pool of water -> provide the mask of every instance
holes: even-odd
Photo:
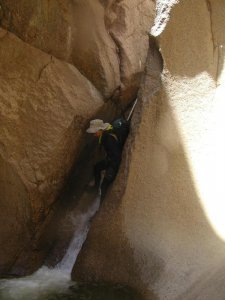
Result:
[[[4,279],[0,279],[0,300],[81,300],[139,300],[140,298],[131,288],[116,284],[104,284],[82,283],[77,283],[71,280],[71,271],[84,241],[85,241],[90,225],[90,220],[98,209],[100,201],[100,197],[99,196],[87,206],[86,210],[82,210],[78,207],[77,211],[69,214],[66,218],[73,232],[73,236],[64,256],[60,262],[55,266],[51,268],[44,266],[31,275],[19,278]],[[82,206],[84,202],[82,201]]]
[[[50,295],[45,295],[47,296],[40,298],[36,298],[39,300],[95,300],[136,300],[140,299],[135,294],[130,288],[119,285],[93,284],[77,284],[75,285],[70,287],[66,292],[58,293],[53,293]]]
[[[32,275],[20,278],[4,279],[0,279],[0,300],[71,300],[136,300],[140,299],[135,291],[128,287],[117,284],[108,284],[78,283],[71,281],[70,274],[66,273],[60,269],[51,269],[45,266],[44,266]]]

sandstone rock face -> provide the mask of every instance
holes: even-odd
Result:
[[[71,24],[71,20],[69,12],[72,8],[70,1],[36,1],[18,0],[20,1],[3,0],[1,3],[1,26],[12,32],[26,42],[46,52],[64,60],[69,60],[71,49],[71,35],[72,31]]]
[[[7,0],[0,0],[0,24],[5,30],[0,30],[0,74],[1,78],[0,93],[0,199],[0,233],[1,251],[0,273],[6,272],[18,258],[26,256],[24,251],[43,232],[55,201],[72,165],[77,159],[80,149],[79,145],[89,119],[97,113],[106,99],[111,98],[124,105],[135,97],[140,81],[140,75],[143,70],[148,48],[148,37],[147,32],[153,22],[153,11],[154,5],[152,0],[118,1],[90,0],[86,1],[22,0],[17,1]]]
[[[154,5],[152,0],[118,1],[106,1],[90,0],[86,1],[70,0],[63,1],[29,0],[20,0],[16,2],[9,0],[0,0],[1,8],[1,12],[2,26],[16,34],[23,40],[44,51],[66,61],[73,63],[80,71],[80,72],[92,82],[106,98],[113,96],[115,91],[120,89],[122,93],[123,101],[126,102],[135,97],[140,81],[140,75],[143,71],[147,53],[148,45],[148,36],[147,32],[151,25],[153,18]]]
[[[119,63],[115,45],[108,34],[105,27],[104,20],[104,9],[98,1],[72,1],[68,0],[64,1],[49,1],[43,0],[39,1],[21,0],[16,3],[14,1],[2,0],[3,19],[2,23],[5,28],[16,34],[25,41],[40,49],[61,59],[71,62],[103,93],[105,97],[109,97],[120,84],[119,67]]]
[[[105,16],[105,11],[102,5],[97,1],[88,0],[90,1],[74,1],[74,18],[76,26],[76,31],[73,37],[75,41],[71,54],[72,62],[86,75],[103,94],[108,99],[120,85],[120,80],[119,59],[116,46],[107,31],[104,20]]]
[[[155,3],[152,1],[146,0],[144,1],[113,1],[107,10],[107,23],[110,33],[118,48],[120,61],[121,81],[121,95],[120,100],[125,104],[136,95],[140,84],[141,76],[144,70],[147,56],[149,40],[148,33],[151,24],[150,20],[153,20]]]
[[[0,74],[1,78],[0,93],[0,187],[1,194],[0,199],[0,239],[1,247],[0,254],[1,258],[0,271],[5,272],[15,260],[25,246],[35,235],[48,214],[51,206],[65,181],[65,177],[68,173],[80,150],[79,146],[88,120],[99,110],[103,103],[102,97],[90,82],[73,66],[57,59],[23,42],[11,33],[1,29],[0,34]]]
[[[148,87],[152,84],[151,59],[148,63],[147,77],[143,86],[139,104],[133,120],[132,136],[126,145],[125,160],[115,183],[94,222],[87,241],[74,268],[73,275],[75,279],[101,280],[123,282],[138,288],[147,299],[224,299],[225,292],[223,282],[224,275],[225,235],[223,199],[225,195],[224,182],[225,165],[224,160],[224,94],[225,88],[224,53],[225,37],[224,33],[225,11],[224,1],[197,1],[183,0],[172,9],[170,21],[158,41],[164,63],[162,78],[162,89],[153,95],[154,89]],[[129,160],[129,172],[124,172]],[[125,187],[125,192],[120,200],[120,195]]]

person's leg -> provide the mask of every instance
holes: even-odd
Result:
[[[101,179],[101,173],[104,169],[105,171],[108,165],[108,162],[105,160],[101,160],[103,161],[99,161],[96,165],[95,163],[94,170],[94,174],[95,186],[98,187],[100,183]]]
[[[109,165],[106,169],[106,172],[103,181],[101,185],[101,199],[103,200],[107,191],[108,187],[114,180],[117,174],[119,166],[115,166],[110,164]]]

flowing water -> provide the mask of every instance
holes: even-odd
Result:
[[[85,213],[78,214],[75,211],[74,216],[70,214],[68,217],[75,228],[74,234],[66,253],[60,263],[59,263],[53,268],[49,268],[44,266],[34,273],[32,275],[20,278],[10,279],[2,279],[0,282],[0,300],[25,300],[48,299],[49,295],[53,296],[56,291],[58,295],[63,293],[67,294],[70,287],[75,287],[76,285],[70,278],[71,271],[84,241],[85,241],[89,228],[90,220],[96,212],[99,206],[100,198],[98,197]]]
[[[26,277],[10,279],[4,279],[0,280],[0,300],[68,300],[72,299],[77,300],[136,300],[137,298],[133,291],[128,288],[119,285],[91,284],[77,283],[71,280],[71,272],[82,245],[86,238],[89,228],[90,221],[98,209],[100,201],[100,197],[97,197],[94,202],[85,213],[75,214],[74,216],[70,215],[70,217],[75,228],[74,234],[69,246],[63,258],[53,269],[46,266],[41,267],[40,269],[31,275]]]

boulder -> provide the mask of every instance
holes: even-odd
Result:
[[[114,0],[107,1],[101,0],[88,0],[84,1],[74,0],[54,1],[56,0],[20,0],[16,2],[11,0],[1,0],[0,17],[2,26],[8,30],[14,33],[26,42],[56,57],[74,64],[84,76],[88,78],[103,95],[107,99],[112,97],[123,102],[123,106],[134,99],[136,96],[145,64],[148,48],[148,32],[153,22],[155,2],[151,0],[118,1]],[[118,93],[114,93],[120,89],[119,98]]]
[[[0,201],[0,237],[1,247],[0,254],[1,258],[0,271],[5,272],[12,264],[25,246],[34,238],[50,211],[51,207],[64,183],[70,169],[79,154],[83,133],[88,121],[103,105],[102,97],[92,84],[72,65],[61,61],[25,43],[13,34],[1,29],[0,34],[0,75],[1,79],[0,92],[0,187],[1,194]]]
[[[80,72],[92,82],[106,98],[110,97],[120,84],[119,67],[119,61],[117,53],[116,46],[108,33],[104,21],[105,10],[98,0],[78,1],[76,0],[72,1],[68,0],[64,1],[46,0],[20,0],[16,2],[9,0],[1,0],[2,22],[2,26],[8,30],[14,33],[26,42],[56,57],[74,64],[80,71]]]

